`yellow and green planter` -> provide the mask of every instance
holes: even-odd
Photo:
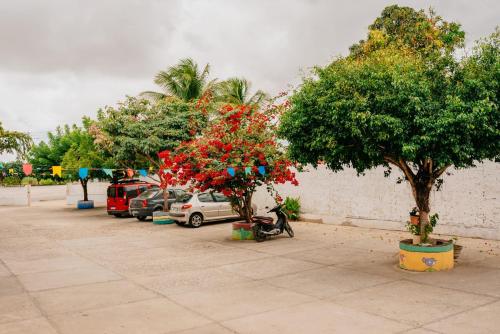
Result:
[[[232,239],[235,240],[254,240],[254,238],[252,228],[252,224],[244,222],[233,222],[232,227]]]
[[[400,241],[400,247],[399,262],[400,268],[411,271],[424,272],[431,272],[436,271],[449,270],[454,267],[453,246],[453,242],[441,241],[435,246],[427,246],[413,245],[411,239],[410,239]]]
[[[175,222],[170,216],[168,212],[160,211],[156,211],[154,212],[153,213],[153,223],[159,225],[172,224]]]

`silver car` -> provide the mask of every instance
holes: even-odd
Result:
[[[176,202],[171,205],[169,216],[180,225],[188,224],[193,227],[199,227],[206,221],[215,221],[239,218],[239,215],[233,210],[229,199],[222,194],[213,192],[204,192],[202,193],[188,194],[180,201]],[[255,213],[257,209],[255,205],[251,205]]]

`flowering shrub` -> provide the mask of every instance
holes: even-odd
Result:
[[[190,185],[190,187],[201,191],[212,190],[222,193],[230,199],[234,210],[248,222],[251,222],[251,206],[252,196],[258,186],[265,185],[279,203],[281,199],[274,191],[273,184],[281,184],[287,182],[298,185],[295,175],[290,169],[292,163],[284,156],[284,151],[277,141],[275,135],[275,125],[279,108],[275,107],[261,111],[246,105],[235,106],[227,105],[219,109],[207,129],[203,131],[201,136],[189,141],[184,142],[174,151],[163,151],[158,154],[163,161],[161,177],[162,183],[174,185]]]

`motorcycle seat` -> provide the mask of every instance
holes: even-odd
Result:
[[[260,216],[253,216],[252,218],[255,223],[266,224],[273,224],[273,219],[272,217]]]

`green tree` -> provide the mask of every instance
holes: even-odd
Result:
[[[228,103],[236,105],[240,105],[259,106],[263,103],[267,96],[263,91],[259,90],[252,95],[250,93],[251,83],[247,80],[243,78],[230,78],[217,84],[216,91],[216,100],[227,104]]]
[[[429,52],[428,45],[415,46],[411,37],[407,43],[407,35],[401,32],[412,31],[411,26],[416,22],[409,20],[410,27],[403,27],[393,33],[392,40],[382,46],[360,52],[358,47],[347,57],[340,57],[324,68],[316,68],[314,77],[305,79],[303,85],[291,97],[291,107],[281,118],[280,134],[289,141],[289,154],[295,161],[316,165],[323,160],[331,170],[342,170],[344,166],[352,166],[359,173],[377,166],[396,167],[402,171],[406,180],[410,183],[416,204],[420,211],[420,230],[423,241],[427,239],[426,227],[429,223],[429,196],[434,186],[442,182],[441,176],[449,167],[462,168],[473,167],[478,162],[488,159],[498,159],[500,154],[500,117],[498,102],[500,71],[498,31],[476,48],[471,56],[458,60],[452,57],[452,53],[460,44],[460,39],[454,39],[447,45],[433,46],[434,51]],[[453,23],[441,23],[442,27],[459,26]],[[422,12],[413,12],[419,18]]]
[[[0,123],[0,154],[7,153],[18,153],[19,157],[23,158],[29,150],[33,143],[32,138],[28,134],[16,131],[9,131],[3,128],[1,121]]]
[[[203,108],[196,102],[170,101],[160,101],[153,103],[147,100],[129,97],[117,107],[107,107],[98,111],[97,121],[91,127],[91,132],[98,146],[116,159],[118,163],[127,168],[143,168],[148,165],[158,170],[161,162],[158,156],[159,151],[172,150],[182,142],[193,138],[205,124],[206,116],[196,107]],[[165,188],[164,195],[169,196]],[[161,178],[161,172],[157,174]],[[165,211],[167,207],[165,202]]]
[[[160,71],[156,76],[154,82],[163,89],[163,92],[146,91],[140,94],[155,101],[177,99],[188,102],[201,98],[204,94],[211,93],[214,88],[215,80],[208,81],[208,76],[211,68],[207,63],[201,71],[200,70],[197,63],[190,58],[180,60],[178,64],[170,67],[165,71]]]
[[[55,132],[48,132],[49,138],[47,144],[43,141],[39,144],[34,146],[30,153],[30,163],[33,165],[35,174],[43,173],[48,174],[46,171],[52,166],[63,166],[64,170],[64,178],[71,180],[79,180],[82,186],[84,194],[84,201],[88,200],[87,184],[92,172],[96,176],[103,176],[101,172],[91,171],[92,168],[112,166],[112,159],[101,152],[97,149],[93,142],[93,137],[89,134],[89,129],[91,122],[89,118],[83,117],[83,127],[65,125],[57,128]],[[89,168],[89,176],[85,178],[81,179],[78,175],[79,168]]]

